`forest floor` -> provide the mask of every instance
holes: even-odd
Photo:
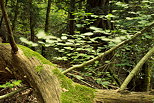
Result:
[[[154,103],[154,90],[147,92],[131,92],[126,90],[126,91],[121,92],[117,92],[118,87],[111,85],[110,84],[110,88],[106,89],[100,86],[99,84],[95,83],[95,82],[92,78],[88,77],[89,78],[84,78],[85,80],[83,81],[73,77],[69,75],[69,73],[68,72],[68,77],[74,80],[74,82],[76,82],[80,84],[88,86],[96,89],[97,91],[95,95],[95,103]],[[0,103],[37,103],[37,99],[34,94],[32,89],[30,88],[31,89],[27,89],[11,97],[6,99],[0,100]],[[0,89],[0,96],[11,92],[20,88],[20,86],[15,86],[17,87],[10,88]],[[78,72],[70,72],[75,75],[79,75]],[[7,78],[10,79],[12,80],[12,78]]]
[[[117,90],[109,89],[110,90],[100,89],[98,90],[97,91],[95,95],[96,95],[95,101],[97,101],[94,103],[154,103],[152,102],[151,102],[151,98],[154,98],[154,92],[127,92],[129,91],[118,93]],[[6,99],[0,100],[0,103],[37,103],[37,100],[33,93],[33,90],[32,89],[28,89],[26,90],[25,90],[11,97]],[[0,91],[0,95],[2,95],[13,91],[17,89],[19,89],[19,87],[16,87],[14,88],[1,89]],[[103,102],[104,101],[106,102]]]

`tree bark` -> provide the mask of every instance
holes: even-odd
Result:
[[[142,91],[146,91],[144,92],[152,90],[151,89],[151,81],[152,71],[152,67],[149,66],[152,65],[149,61],[148,61],[144,63],[144,66],[142,66],[143,68],[142,67],[144,75],[143,80],[143,85],[141,86],[142,88],[141,92]]]
[[[46,12],[46,16],[45,25],[45,32],[48,32],[49,26],[49,18],[51,6],[52,0],[48,0],[48,4]]]
[[[5,0],[0,0],[0,4],[2,12],[6,25],[8,32],[8,37],[10,44],[12,48],[13,53],[17,53],[18,49],[14,39],[12,29],[11,28],[9,19],[5,8],[4,1]]]
[[[48,0],[48,4],[46,12],[46,16],[45,25],[45,33],[48,33],[49,25],[49,18],[51,6],[52,0]],[[44,45],[42,45],[41,54],[42,56],[46,57],[45,51],[46,49]],[[42,41],[45,42],[45,40]]]
[[[68,22],[68,31],[69,35],[74,35],[75,33],[75,21],[74,18],[75,20],[75,15],[72,14],[75,12],[75,7],[76,1],[74,0],[70,0],[70,10],[68,14],[69,21]]]
[[[16,1],[16,2],[14,14],[14,18],[12,22],[12,31],[16,30],[15,29],[17,19],[19,12],[18,13],[19,5],[19,0]]]
[[[0,29],[1,29],[3,21],[3,14],[0,21]],[[5,1],[5,6],[7,6],[8,0]]]
[[[39,103],[60,103],[60,85],[58,80],[54,74],[53,76],[52,70],[56,67],[45,64],[42,64],[40,61],[33,57],[31,58],[27,58],[20,49],[18,53],[17,51],[17,54],[13,54],[11,53],[11,49],[9,45],[5,44],[4,45],[0,44],[0,61],[4,61],[3,62],[2,66],[8,67],[12,72],[15,76],[17,78],[24,81],[28,86],[32,87],[35,91],[39,101],[41,102]],[[39,71],[35,69],[39,67],[41,67],[44,69]]]
[[[32,5],[33,1],[34,0],[29,0],[29,15],[30,19],[29,17],[30,22],[30,26],[31,36],[31,41],[34,42],[35,42],[35,33],[34,29],[35,25],[34,20],[35,22],[33,12],[34,12],[33,9],[33,3]],[[35,50],[35,47],[31,47],[32,50]]]
[[[96,92],[95,97],[95,103],[153,103],[153,99],[154,99],[153,95],[149,95],[149,93],[145,92],[130,92],[125,94],[119,93],[118,94],[116,90],[100,90]]]
[[[88,0],[87,3],[86,9],[88,9],[85,11],[92,13],[94,13],[94,15],[107,15],[109,12],[109,0]],[[111,29],[111,25],[108,20],[103,20],[102,18],[98,18],[94,21],[93,26],[104,29],[104,30],[107,29]]]

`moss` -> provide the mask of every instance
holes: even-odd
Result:
[[[43,69],[43,65],[38,65],[40,66],[36,66],[35,69],[38,73],[39,72]]]
[[[91,88],[75,83],[70,79],[68,78],[60,72],[61,71],[55,69],[54,71],[53,69],[53,74],[54,72],[55,76],[56,74],[61,83],[61,87],[67,91],[63,91],[63,93],[61,95],[61,99],[62,103],[92,103],[94,98],[94,94],[95,90]]]
[[[36,52],[27,47],[20,45],[17,46],[21,49],[22,49],[25,55],[25,56],[30,57],[28,58],[34,57],[39,60],[42,64],[48,64],[53,66],[55,64],[53,64],[49,61],[43,57],[43,56]]]

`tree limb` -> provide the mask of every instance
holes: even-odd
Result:
[[[125,80],[121,86],[119,90],[120,91],[124,90],[127,86],[130,81],[131,81],[134,76],[140,69],[147,60],[154,52],[154,47],[150,50],[149,51],[138,63],[130,73]]]
[[[75,65],[69,68],[62,72],[63,73],[65,74],[66,73],[72,70],[80,68],[84,68],[83,67],[93,63],[97,60],[98,60],[103,57],[104,57],[112,52],[125,44],[131,41],[137,37],[137,36],[141,35],[148,30],[148,29],[153,27],[154,26],[154,22],[151,23],[151,24],[145,27],[145,28],[138,32],[133,35],[132,38],[126,40],[122,42],[117,45],[106,51],[94,58],[81,64],[77,65]]]
[[[0,96],[0,100],[8,98],[15,95],[16,94],[24,90],[28,89],[28,87],[24,87],[22,88],[21,88],[10,93]]]
[[[6,25],[8,32],[8,37],[13,53],[17,54],[16,53],[18,50],[18,48],[15,42],[13,35],[12,29],[11,28],[9,19],[5,8],[4,1],[5,0],[0,0],[0,4],[2,12]]]

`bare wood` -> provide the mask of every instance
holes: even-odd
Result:
[[[154,95],[149,95],[149,93],[147,92],[129,92],[125,94],[117,93],[117,91],[115,90],[98,90],[97,92],[96,90],[95,97],[95,103],[153,103],[154,97]]]

